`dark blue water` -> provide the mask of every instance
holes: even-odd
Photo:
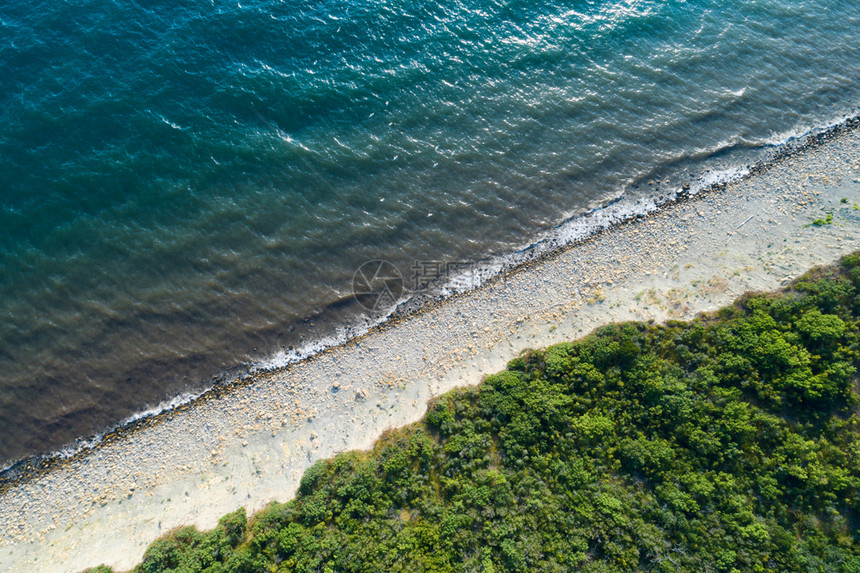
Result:
[[[384,258],[407,270],[414,260],[463,260],[503,254],[528,244],[557,223],[620,195],[633,207],[704,174],[748,163],[774,144],[855,113],[860,97],[860,7],[851,0],[630,2],[356,1],[149,2],[6,0],[0,6],[0,434],[0,462],[52,450],[183,391],[203,389],[214,374],[324,335],[359,311],[350,296],[354,270],[365,260]],[[661,189],[637,183],[655,178],[663,182]]]

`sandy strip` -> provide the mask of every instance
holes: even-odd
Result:
[[[576,338],[611,320],[684,318],[728,303],[746,290],[771,290],[815,265],[832,262],[860,244],[860,159],[860,130],[840,133],[745,180],[668,207],[655,214],[608,231],[591,240],[532,264],[504,280],[457,298],[292,367],[262,376],[254,383],[166,416],[164,420],[100,447],[42,475],[7,489],[0,499],[0,570],[23,572],[77,571],[101,563],[127,569],[139,561],[148,543],[170,529],[187,523],[210,529],[221,515],[242,506],[255,511],[270,501],[292,498],[303,471],[314,461],[348,449],[370,447],[382,430],[415,421],[423,415],[427,400],[454,387],[479,382],[484,374],[498,371],[521,350]],[[832,211],[833,223],[818,227],[806,225]]]

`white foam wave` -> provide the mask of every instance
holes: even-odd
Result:
[[[814,125],[802,125],[786,131],[773,133],[759,142],[762,145],[766,145],[776,147],[782,146],[805,137],[822,133],[840,125],[857,116],[856,108],[849,113],[841,114],[830,119],[822,124]]]
[[[104,438],[112,432],[140,420],[158,415],[164,412],[170,411],[197,399],[212,388],[198,392],[187,392],[163,401],[157,405],[138,412],[124,419],[100,433],[83,438],[79,438],[66,446],[57,450],[46,456],[48,459],[52,458],[69,459],[86,450],[93,449],[103,442]],[[16,460],[0,468],[0,475],[12,468],[23,460]]]
[[[745,166],[737,166],[719,170],[711,170],[701,175],[695,184],[691,186],[690,193],[694,194],[719,184],[729,183],[744,177],[750,173],[749,167]]]
[[[249,368],[249,372],[263,372],[275,370],[300,362],[329,348],[340,345],[348,341],[362,336],[368,332],[374,327],[384,323],[395,313],[398,308],[409,300],[408,296],[400,298],[391,308],[379,315],[359,317],[349,324],[338,328],[334,335],[326,336],[307,343],[298,348],[287,350],[282,349],[253,363]]]
[[[634,198],[621,195],[607,204],[580,215],[573,216],[534,242],[515,252],[478,263],[474,266],[450,278],[439,291],[442,296],[466,292],[478,288],[493,278],[517,266],[556,250],[585,239],[620,223],[655,212],[663,205],[678,198],[681,188],[664,195]],[[749,174],[750,169],[744,165],[704,173],[689,189],[689,194],[696,194],[715,185],[727,183],[740,179]]]

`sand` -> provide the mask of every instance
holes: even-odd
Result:
[[[294,496],[303,471],[315,461],[349,449],[370,447],[382,431],[421,419],[429,399],[457,386],[475,384],[524,350],[577,338],[610,321],[682,319],[723,306],[747,290],[773,290],[815,265],[827,264],[860,247],[860,137],[858,130],[846,129],[743,180],[669,206],[531,264],[487,286],[399,320],[351,342],[284,369],[262,374],[254,382],[162,417],[160,421],[111,440],[56,467],[6,488],[0,496],[0,571],[76,571],[103,563],[126,570],[140,560],[148,544],[174,527],[191,524],[210,529],[221,515],[243,506],[254,512],[273,500],[285,501]],[[831,225],[810,226],[827,212],[834,213]]]

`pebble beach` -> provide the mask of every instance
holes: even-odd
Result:
[[[740,180],[671,202],[648,216],[635,218],[517,268],[474,290],[399,316],[356,339],[324,351],[300,363],[250,376],[245,381],[209,394],[185,406],[109,436],[102,443],[71,458],[19,476],[0,488],[0,571],[74,572],[103,563],[118,569],[131,569],[154,539],[183,524],[211,529],[221,516],[242,506],[252,513],[274,500],[285,501],[294,496],[304,470],[316,461],[346,450],[371,448],[383,431],[420,420],[429,400],[453,388],[476,384],[525,350],[579,338],[604,323],[634,320],[688,319],[727,304],[745,292],[778,289],[814,266],[833,263],[842,255],[860,248],[860,129],[853,120],[762,166]]]

